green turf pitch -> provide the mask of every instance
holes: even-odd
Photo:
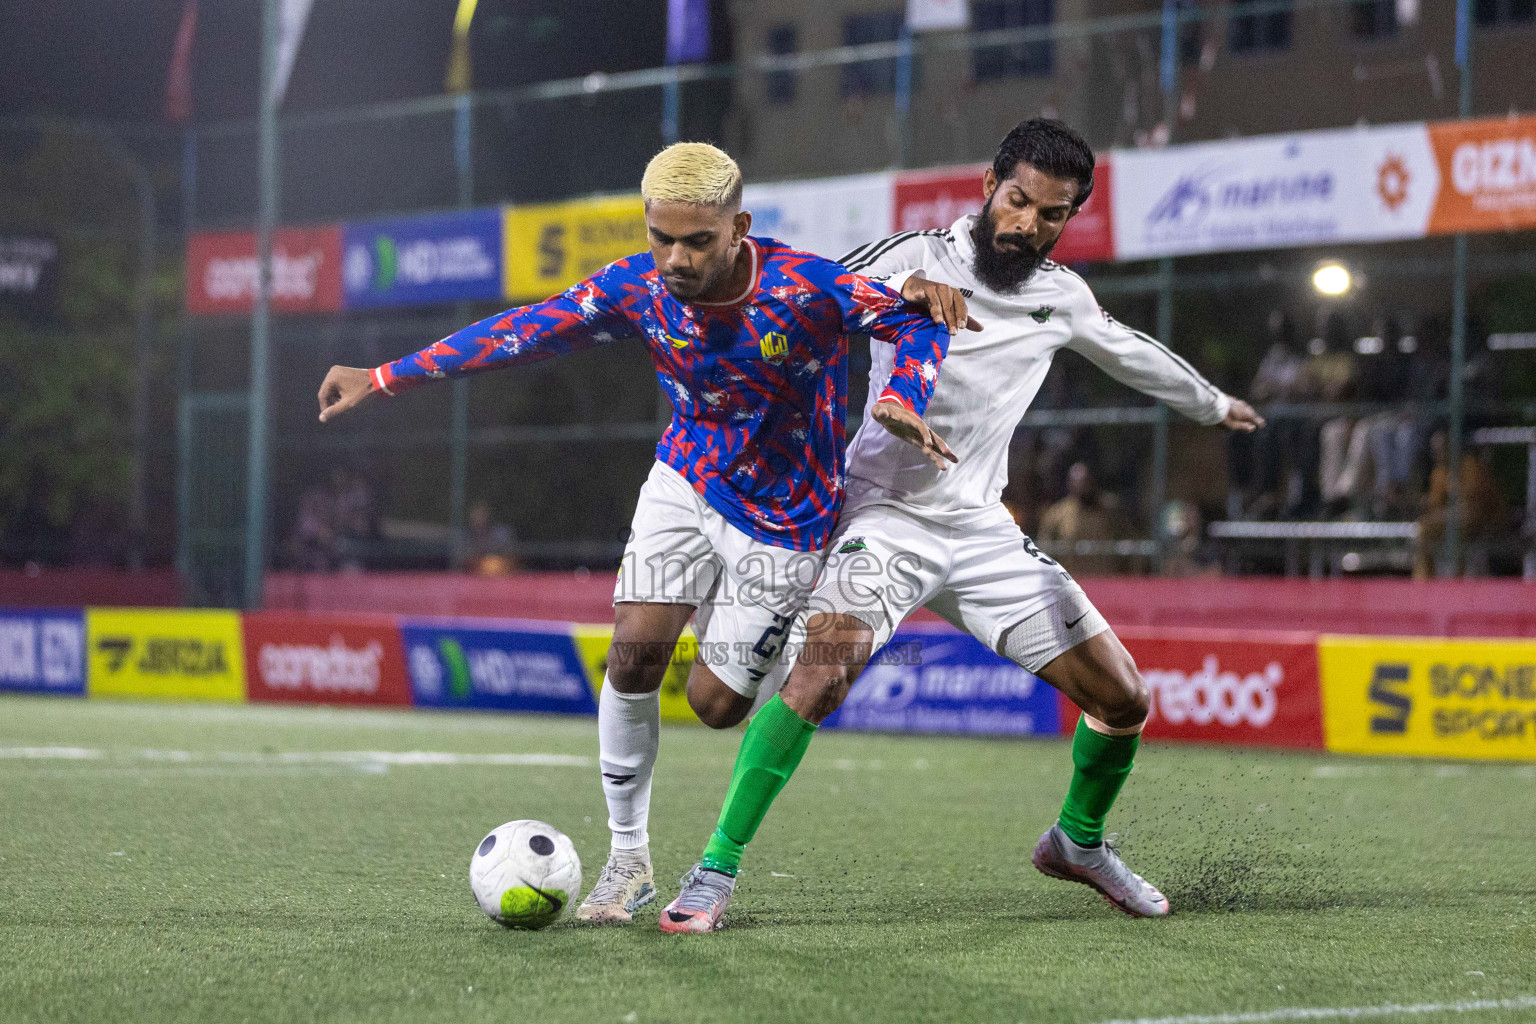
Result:
[[[607,847],[602,806],[592,720],[262,707],[179,706],[0,697],[0,1021],[710,1022],[757,1021],[1096,1022],[1115,1018],[1508,999],[1536,995],[1536,769],[1146,746],[1110,826],[1125,834],[1127,860],[1168,892],[1176,915],[1161,922],[1128,920],[1085,888],[1042,878],[1027,865],[1032,843],[1052,819],[1068,778],[1065,743],[821,734],[749,850],[727,930],[713,936],[662,936],[654,920],[711,830],[740,733],[666,728],[656,776],[652,834],[661,900],[626,930],[560,925],[540,933],[507,932],[484,919],[468,892],[467,863],[481,835],[508,818],[543,817],[572,835],[592,883]],[[462,758],[376,759],[353,751],[565,755],[509,765]],[[1536,1010],[1499,1009],[1454,1015],[1463,1022],[1536,1021]]]

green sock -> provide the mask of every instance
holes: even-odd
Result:
[[[702,867],[735,876],[746,845],[753,837],[775,798],[798,766],[817,727],[799,716],[776,694],[754,717],[743,738],[724,805],[717,826],[706,847],[702,860]]]
[[[1078,720],[1072,747],[1074,773],[1058,821],[1063,832],[1076,843],[1092,847],[1102,841],[1106,816],[1130,773],[1134,756],[1139,744],[1140,735],[1108,736],[1090,729],[1084,716]]]

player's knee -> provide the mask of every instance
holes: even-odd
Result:
[[[1145,722],[1150,712],[1151,705],[1150,688],[1133,664],[1119,669],[1114,675],[1115,685],[1106,698],[1099,718],[1108,726],[1118,729],[1134,727]]]
[[[609,655],[605,681],[620,693],[635,694],[654,692],[659,689],[668,666],[664,663],[657,665],[641,658],[626,658],[622,650],[614,650],[620,647],[620,641],[615,641]]]
[[[726,729],[736,726],[744,719],[752,704],[734,693],[707,692],[702,688],[690,684],[687,691],[689,705],[701,722],[712,729]]]

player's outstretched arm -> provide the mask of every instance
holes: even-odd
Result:
[[[374,390],[370,377],[370,370],[336,365],[330,368],[319,390],[320,422],[326,422],[350,410],[372,395]]]
[[[644,283],[623,259],[546,301],[505,311],[469,326],[411,355],[367,371],[373,390],[392,396],[433,379],[454,378],[586,349],[637,333],[627,313],[628,305],[648,297]]]
[[[875,421],[895,436],[921,449],[938,470],[947,471],[946,462],[957,463],[958,459],[942,438],[931,430],[922,418],[894,399],[878,401],[871,414]]]

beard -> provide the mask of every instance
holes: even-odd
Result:
[[[1039,250],[1022,235],[1005,235],[1003,244],[999,244],[990,198],[982,209],[973,226],[971,232],[975,253],[971,267],[977,279],[989,289],[1000,294],[1013,294],[1019,292],[1047,258],[1055,243]]]
[[[662,274],[663,285],[675,300],[686,303],[694,301],[717,290],[728,278],[734,268],[735,261],[729,258],[706,273],[687,276]]]

